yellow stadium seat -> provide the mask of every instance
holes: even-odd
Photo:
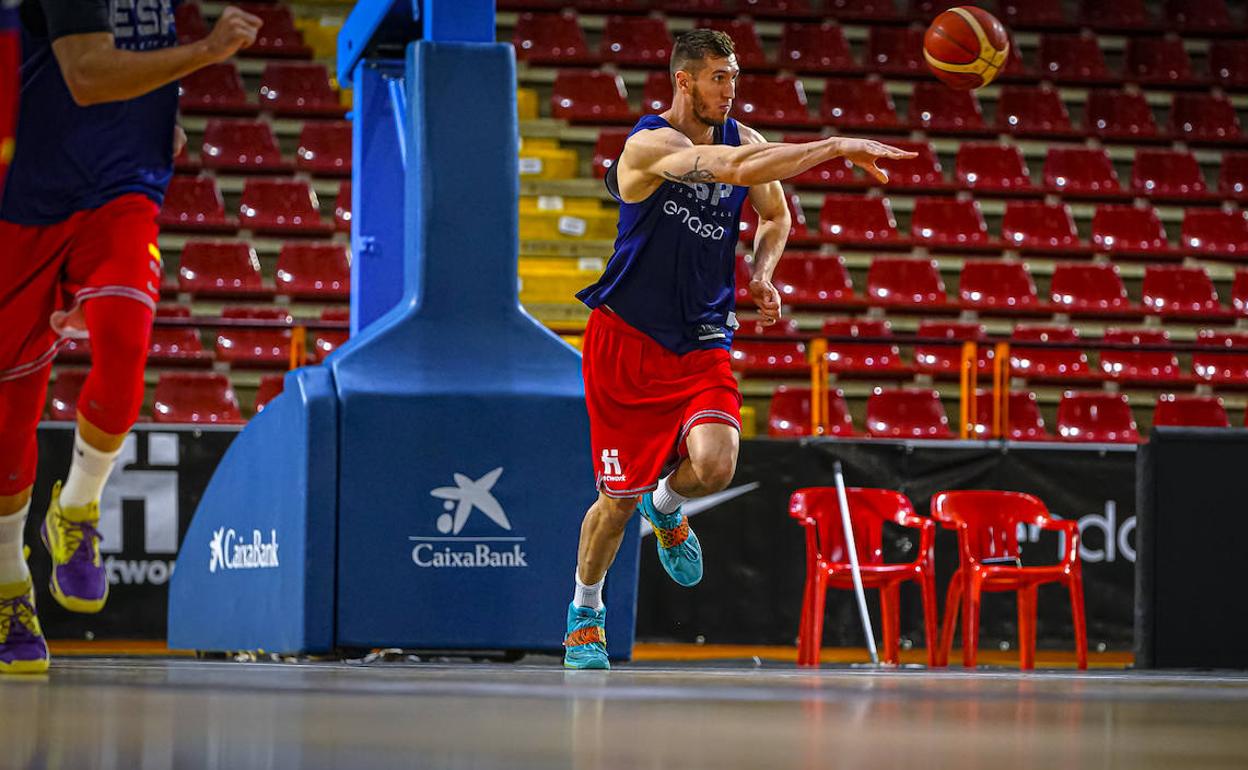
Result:
[[[315,58],[320,59],[332,59],[336,56],[337,42],[337,37],[342,27],[342,19],[334,17],[301,17],[295,19],[295,26],[302,33],[305,43],[311,47]]]
[[[538,96],[535,90],[528,88],[517,88],[518,119],[523,120],[534,120],[539,117],[538,106]]]
[[[520,240],[611,240],[616,236],[616,212],[604,209],[600,200],[584,198],[564,198],[560,196],[522,196],[520,202]]]
[[[577,177],[578,158],[575,151],[555,148],[530,149],[526,147],[520,150],[519,169],[522,178],[555,180],[570,179]]]

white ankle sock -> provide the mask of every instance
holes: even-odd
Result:
[[[580,580],[578,571],[576,577],[576,587],[573,602],[575,606],[592,608],[598,610],[603,608],[602,594],[605,578],[592,585],[586,585]]]
[[[0,516],[0,584],[16,583],[28,579],[30,574],[23,551],[23,531],[30,505],[28,501],[25,506],[14,514]]]
[[[672,514],[689,499],[676,493],[670,486],[671,475],[661,479],[653,495],[653,504],[658,511],[665,514]]]
[[[75,448],[70,470],[60,494],[60,503],[62,507],[80,507],[99,500],[101,493],[120,451],[104,452],[89,445],[76,432],[75,439]]]

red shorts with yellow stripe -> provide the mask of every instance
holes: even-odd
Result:
[[[0,221],[0,352],[0,383],[38,372],[50,362],[65,339],[87,337],[80,304],[93,297],[119,295],[156,308],[163,269],[157,244],[157,204],[141,194],[126,194],[96,209],[78,212],[65,221],[51,225],[32,226]]]
[[[740,429],[741,396],[731,369],[729,352],[721,349],[700,350],[681,355],[674,354],[606,309],[595,309],[589,318],[583,342],[583,372],[591,432],[591,442],[598,489],[610,497],[633,497],[654,490],[665,467],[687,454],[685,438],[694,426],[707,422],[724,423]]]

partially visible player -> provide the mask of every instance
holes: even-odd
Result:
[[[49,655],[35,611],[33,589],[21,541],[36,472],[36,427],[43,410],[52,359],[66,337],[90,337],[93,363],[80,397],[72,463],[64,485],[57,483],[40,533],[52,559],[51,594],[71,612],[99,612],[108,597],[108,582],[99,551],[99,494],[143,402],[143,372],[162,272],[155,219],[172,172],[175,143],[186,139],[175,125],[179,78],[252,44],[263,21],[237,8],[227,6],[207,38],[177,46],[172,0],[132,3],[103,0],[23,0],[20,11],[23,39],[21,94],[14,154],[0,205],[0,674],[46,671]]]
[[[18,31],[18,15],[17,11],[20,0],[0,0],[0,190],[2,190],[4,180],[13,152],[14,144],[13,140],[19,91],[20,38]]]
[[[867,140],[837,137],[801,144],[770,143],[753,130],[729,117],[739,71],[731,38],[721,32],[695,29],[676,40],[670,64],[674,93],[670,110],[640,119],[606,181],[620,205],[618,235],[613,256],[599,281],[576,295],[592,309],[584,339],[584,379],[599,497],[585,516],[580,538],[575,594],[568,609],[565,666],[578,669],[609,668],[605,644],[604,577],[637,510],[654,526],[660,561],[674,581],[689,587],[702,579],[701,547],[682,514],[682,502],[723,490],[734,476],[738,449],[741,399],[730,365],[735,299],[735,255],[741,206],[748,199],[759,215],[749,291],[762,317],[772,324],[781,317],[781,297],[770,280],[786,244],[791,222],[780,181],[834,158],[844,157],[885,183],[887,175],[874,164],[881,158],[913,158],[915,154]]]

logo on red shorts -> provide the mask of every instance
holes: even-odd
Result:
[[[602,480],[610,482],[621,482],[627,480],[621,469],[618,449],[603,449],[601,456],[601,460],[603,464],[603,473]]]

